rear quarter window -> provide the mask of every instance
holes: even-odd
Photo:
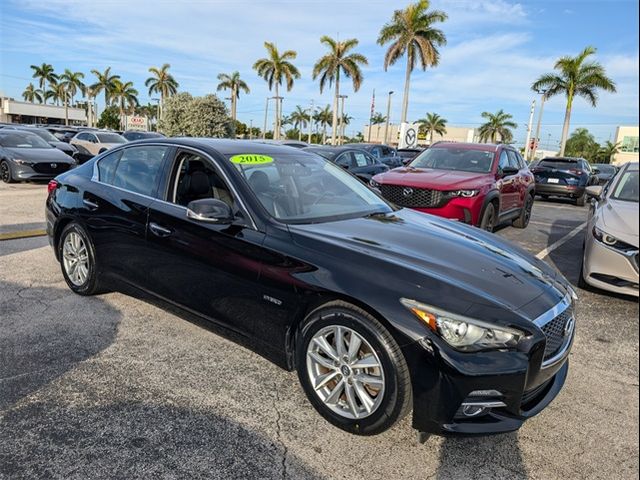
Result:
[[[132,192],[152,197],[156,195],[163,163],[169,148],[164,146],[143,146],[135,147],[125,149],[122,153],[113,177],[112,185]]]

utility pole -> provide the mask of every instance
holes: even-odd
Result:
[[[308,141],[307,143],[311,144],[312,142],[312,130],[313,124],[314,104],[314,100],[311,100],[310,105],[309,113],[308,126]]]
[[[372,120],[374,114],[375,108],[375,88],[373,91],[371,109],[369,122],[368,129],[368,140],[369,144],[371,142],[371,138]]]
[[[535,110],[535,102],[536,104],[535,98],[532,102],[531,107],[529,121],[527,127],[527,134],[525,146],[525,153],[524,157],[525,159],[529,157],[530,145],[531,136],[533,119]]]
[[[270,98],[268,96],[266,99],[265,115],[264,120],[264,128],[262,134],[262,139],[265,140],[266,138],[267,124],[268,118],[268,114],[269,102]]]
[[[387,110],[385,127],[384,132],[384,139],[383,143],[388,145],[388,133],[390,122],[391,100],[391,96],[393,95],[394,91],[389,91],[388,94]]]
[[[343,127],[344,113],[344,109],[345,99],[349,97],[346,95],[339,95],[340,102],[339,117],[339,122],[338,129],[339,137],[337,140],[338,145],[342,145],[343,143]]]
[[[536,93],[541,94],[541,102],[536,131],[535,140],[534,146],[530,154],[529,160],[534,160],[539,143],[540,142],[541,126],[544,109],[545,102],[547,98],[547,90],[543,89],[544,90],[536,90]]]
[[[251,141],[253,138],[253,121],[251,118],[250,120],[249,137]]]

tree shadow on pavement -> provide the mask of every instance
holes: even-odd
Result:
[[[59,288],[44,286],[26,287],[0,279],[0,412],[6,409],[21,399],[75,367],[79,363],[97,354],[113,343],[121,314],[99,297],[86,298],[83,302],[83,308],[79,309],[76,295]]]
[[[475,479],[498,478],[523,479],[529,478],[527,472],[518,443],[517,433],[504,434],[484,437],[446,437],[440,447],[440,462],[435,478],[440,480]]]

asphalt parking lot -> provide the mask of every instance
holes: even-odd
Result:
[[[382,435],[364,438],[349,435],[325,422],[308,403],[294,373],[286,372],[177,310],[137,296],[117,292],[86,299],[75,295],[67,288],[45,236],[0,241],[0,478],[324,478],[329,479],[426,478],[638,478],[638,301],[592,291],[579,290],[577,338],[571,356],[571,367],[566,386],[550,407],[528,422],[518,433],[482,438],[432,438],[420,445],[408,419]],[[537,201],[531,225],[525,231],[507,227],[497,232],[553,264],[576,285],[587,209],[559,201]],[[0,185],[0,238],[9,238],[14,232],[42,230],[46,185]]]

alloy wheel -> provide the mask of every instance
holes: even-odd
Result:
[[[363,419],[373,414],[382,402],[385,389],[385,377],[381,360],[368,342],[353,329],[340,325],[332,325],[319,330],[311,339],[308,346],[306,356],[307,370],[311,384],[316,394],[327,408],[341,416],[350,419]]]
[[[87,280],[89,273],[89,258],[87,246],[81,235],[73,231],[65,237],[62,254],[63,258],[63,265],[68,278],[74,285],[79,286],[83,285]]]
[[[9,167],[7,163],[3,161],[3,162],[0,163],[0,179],[4,182],[9,184],[10,178],[11,173],[10,175]]]

